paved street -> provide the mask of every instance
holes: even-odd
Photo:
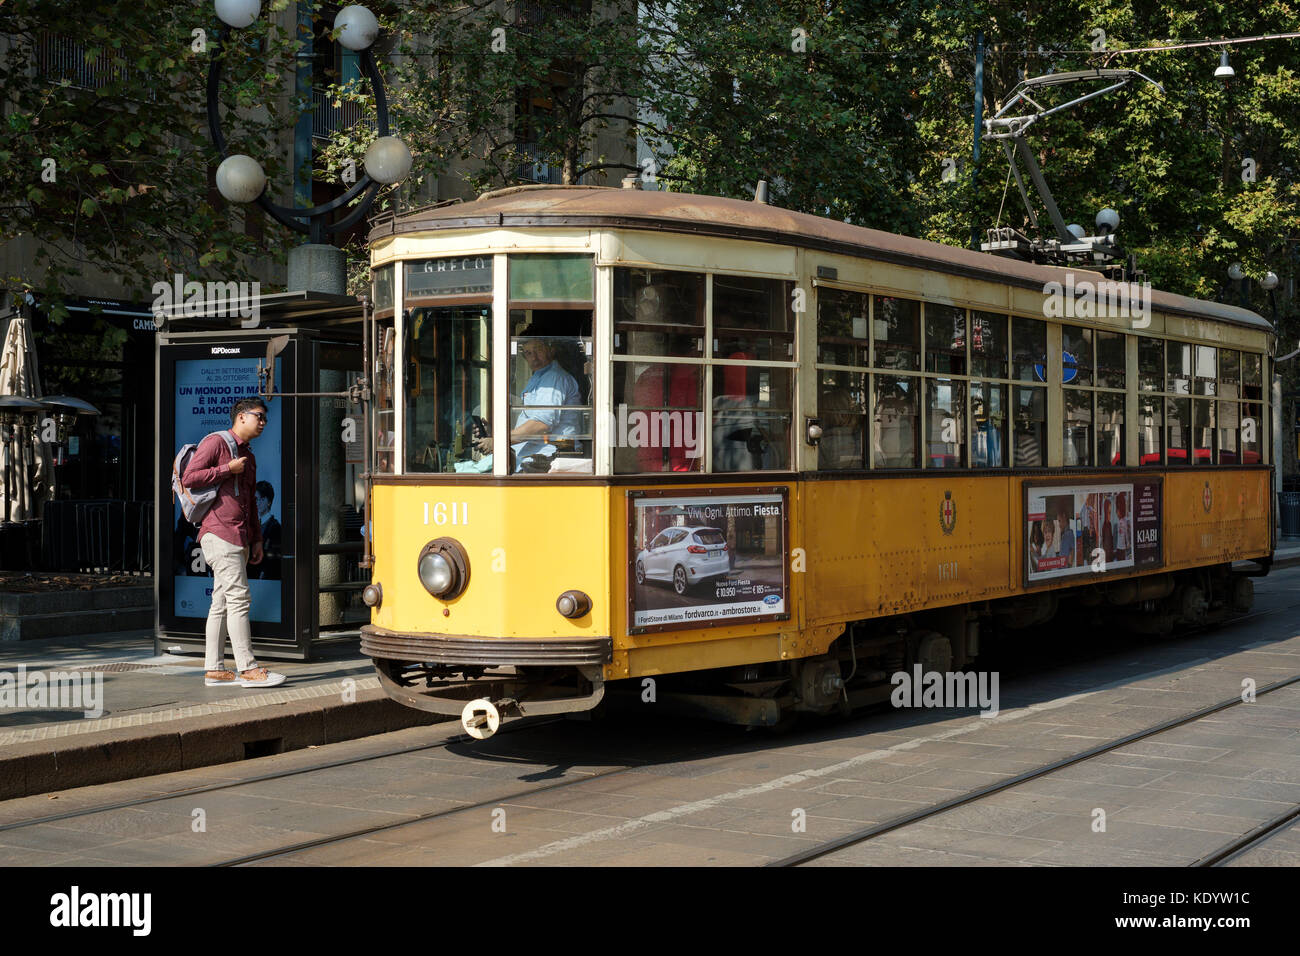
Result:
[[[363,831],[367,833],[252,861],[261,865],[570,865],[763,864],[1241,694],[1245,677],[1260,687],[1295,675],[1300,653],[1293,616],[1300,605],[1300,570],[1288,569],[1260,581],[1256,611],[1248,620],[1178,640],[1149,642],[1099,635],[1100,648],[1051,665],[1038,645],[1032,671],[1005,669],[997,718],[966,712],[882,710],[841,721],[815,721],[784,737],[637,712],[594,723],[567,721],[512,726],[490,742],[461,742],[452,724],[424,727],[249,761],[0,803],[0,864],[204,864],[228,862]],[[1259,698],[816,860],[817,865],[1185,865],[1300,802],[1300,684]],[[1234,861],[1235,865],[1297,865],[1300,856],[1294,827]],[[215,789],[25,827],[13,823],[213,785]]]

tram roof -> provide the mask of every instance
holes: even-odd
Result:
[[[370,233],[371,242],[388,236],[432,230],[545,227],[623,228],[764,241],[857,256],[1039,290],[1051,281],[1064,282],[1067,272],[1104,278],[1083,266],[1059,267],[1036,264],[858,226],[757,202],[685,193],[608,187],[533,185],[496,190],[468,203],[439,204],[400,215],[377,216]],[[1273,325],[1252,310],[1152,289],[1152,309],[1213,320],[1274,333]]]

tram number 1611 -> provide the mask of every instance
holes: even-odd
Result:
[[[424,524],[445,525],[468,525],[468,502],[453,502],[449,504],[445,502],[430,503],[426,502],[424,506]]]

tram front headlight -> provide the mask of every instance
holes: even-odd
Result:
[[[463,547],[453,539],[441,538],[430,542],[421,550],[417,566],[418,575],[425,588],[434,596],[444,600],[450,600],[462,594],[468,582],[469,566]]]

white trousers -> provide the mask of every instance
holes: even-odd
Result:
[[[206,671],[224,670],[224,648],[228,634],[234,653],[237,669],[243,671],[257,667],[251,646],[250,593],[246,567],[250,549],[232,544],[212,533],[207,533],[202,537],[201,548],[206,562],[213,572],[213,588],[211,605],[206,625]]]

